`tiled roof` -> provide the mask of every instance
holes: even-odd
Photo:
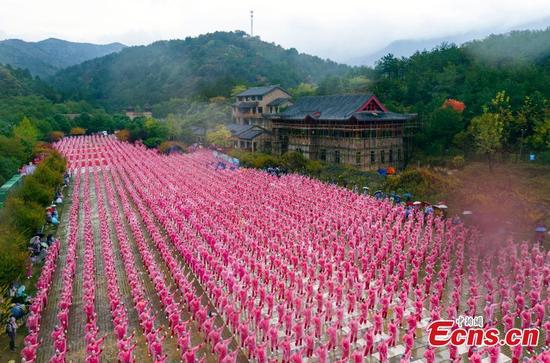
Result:
[[[243,96],[262,96],[278,88],[285,92],[287,92],[279,86],[277,85],[269,85],[271,86],[255,87],[250,88],[243,92],[237,95],[238,97]]]
[[[227,126],[233,136],[237,136],[242,133],[254,127],[254,125],[248,125],[234,124],[230,124]]]
[[[268,132],[260,127],[256,125],[249,125],[231,124],[227,126],[233,136],[242,139],[247,140],[251,140],[262,134]]]
[[[282,98],[277,98],[273,100],[269,103],[268,102],[267,106],[278,106],[285,103],[285,102],[289,102],[290,100],[289,98],[285,98],[281,97]]]
[[[409,120],[415,118],[417,114],[402,114],[390,112],[376,111],[367,111],[357,112],[357,110],[371,99],[372,94],[351,94],[346,95],[314,96],[303,97],[299,99],[285,111],[279,114],[273,115],[273,119],[286,120],[303,120],[307,117],[320,120],[337,121],[345,121],[354,118],[360,121],[368,121],[385,120],[390,121]]]
[[[371,94],[358,94],[354,95],[341,95],[319,96],[313,96],[303,97],[299,99],[285,111],[280,114],[281,119],[303,119],[308,115],[315,118],[329,120],[347,119],[373,96]]]
[[[251,129],[246,131],[242,133],[238,136],[240,140],[241,139],[248,140],[252,140],[257,137],[264,133],[264,130],[257,128],[253,128]]]

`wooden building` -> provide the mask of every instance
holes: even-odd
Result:
[[[306,158],[334,163],[348,164],[363,169],[375,169],[391,166],[401,168],[410,153],[412,132],[415,126],[416,114],[402,114],[391,112],[372,94],[314,96],[301,98],[283,112],[271,115],[273,153],[281,155],[288,151],[296,151],[302,153]]]

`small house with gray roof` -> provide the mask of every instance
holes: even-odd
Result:
[[[232,106],[232,118],[234,123],[244,125],[257,125],[269,130],[270,128],[270,118],[264,116],[270,114],[277,113],[284,107],[291,104],[291,97],[289,93],[278,85],[269,85],[271,86],[256,87],[250,88],[236,96],[235,102]]]
[[[243,149],[251,151],[255,151],[272,152],[271,120],[270,116],[279,112],[291,104],[291,97],[289,93],[278,85],[269,85],[271,86],[256,87],[250,88],[236,96],[235,103],[232,104],[232,119],[234,123],[229,126],[232,136],[235,148]]]

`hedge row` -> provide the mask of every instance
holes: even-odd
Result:
[[[56,189],[62,183],[66,165],[66,160],[57,152],[51,149],[43,149],[47,156],[37,167],[33,174],[25,177],[21,185],[11,192],[6,201],[4,207],[0,212],[0,252],[0,287],[10,283],[23,275],[27,262],[28,256],[27,247],[29,239],[45,224],[45,208],[50,204],[54,197]]]
[[[320,180],[333,183],[350,188],[356,186],[360,190],[367,185],[371,191],[383,188],[384,180],[377,172],[360,170],[344,164],[330,164],[315,160],[306,159],[303,155],[297,152],[288,152],[280,156],[269,154],[250,152],[239,150],[231,150],[230,154],[240,160],[242,166],[253,168],[262,169],[269,167],[280,167],[290,171],[310,176]]]

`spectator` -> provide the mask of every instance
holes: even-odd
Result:
[[[10,351],[14,352],[16,347],[15,344],[15,339],[17,327],[17,325],[15,317],[10,317],[6,325],[6,332],[9,338],[9,347]]]

